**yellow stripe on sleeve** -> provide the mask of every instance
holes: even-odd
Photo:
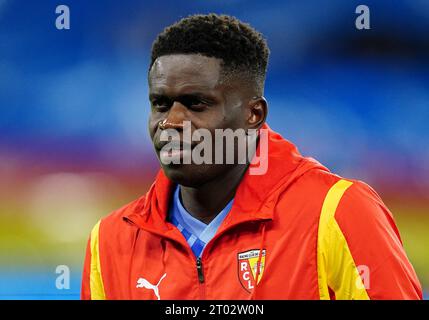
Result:
[[[321,211],[319,221],[317,251],[318,279],[320,300],[329,300],[330,298],[328,287],[334,291],[336,300],[343,300],[347,299],[354,300],[370,300],[350,251],[346,240],[335,218],[335,213],[339,203],[344,193],[353,183],[346,180],[340,180],[331,187],[326,196]]]
[[[90,278],[90,282],[91,300],[104,300],[106,299],[101,271],[100,263],[99,250],[99,231],[100,221],[93,227],[91,233],[91,255]]]

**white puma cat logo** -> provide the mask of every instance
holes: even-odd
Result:
[[[162,276],[157,284],[158,285],[152,285],[150,282],[143,278],[139,278],[137,282],[136,288],[141,288],[152,289],[159,300],[160,300],[159,289],[158,287],[163,279],[165,278],[167,274],[165,272],[163,276]]]

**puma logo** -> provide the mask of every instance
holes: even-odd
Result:
[[[139,278],[137,281],[136,289],[137,288],[144,288],[153,290],[158,300],[160,300],[159,289],[160,288],[158,288],[161,282],[166,276],[167,275],[165,272],[164,274],[160,279],[156,285],[152,285],[149,281],[143,278]]]

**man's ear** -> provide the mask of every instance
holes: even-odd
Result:
[[[247,124],[249,129],[259,129],[265,122],[267,117],[268,109],[268,104],[266,100],[263,96],[258,96],[260,97],[255,97],[250,100],[248,104],[248,113]]]

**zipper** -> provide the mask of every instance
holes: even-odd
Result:
[[[202,258],[197,258],[196,263],[197,270],[199,283],[204,283],[204,279],[203,266],[201,259]]]
[[[196,266],[197,270],[198,278],[200,293],[200,298],[201,300],[205,300],[206,299],[205,294],[205,281],[203,269],[203,265],[202,261],[200,257],[198,257],[196,261]]]

